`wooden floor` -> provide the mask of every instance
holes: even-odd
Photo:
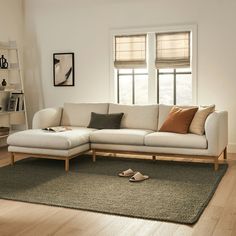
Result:
[[[198,222],[194,226],[190,226],[163,222],[129,218],[82,211],[41,205],[18,202],[14,201],[0,200],[0,236],[11,235],[27,235],[31,236],[38,235],[42,236],[45,235],[94,235],[98,236],[105,235],[111,236],[116,235],[122,235],[127,236],[138,235],[143,236],[148,235],[177,235],[181,236],[190,235],[197,235],[201,236],[216,235],[223,236],[232,235],[236,235],[236,154],[228,154],[228,158],[229,168],[226,174],[223,178],[214,196]],[[0,166],[9,165],[9,156],[6,149],[0,149]]]

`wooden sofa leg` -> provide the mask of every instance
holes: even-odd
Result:
[[[224,159],[227,159],[227,147],[225,147],[223,155]]]
[[[156,160],[156,156],[154,154],[152,157],[153,162],[154,161]]]
[[[15,160],[14,159],[14,153],[11,152],[10,154],[11,156],[11,165],[14,165]]]
[[[65,161],[65,171],[68,172],[69,170],[69,158],[66,158]]]
[[[92,151],[93,155],[93,162],[97,161],[96,160],[96,151],[94,150]]]
[[[214,170],[217,171],[219,166],[218,159],[218,157],[214,157]]]

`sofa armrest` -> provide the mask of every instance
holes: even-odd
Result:
[[[33,119],[32,124],[32,128],[35,129],[40,129],[48,127],[57,126],[59,126],[61,121],[62,112],[62,108],[60,107],[58,108],[49,108],[43,109],[35,113]]]
[[[228,112],[226,111],[215,111],[207,117],[207,119],[205,123],[205,132],[208,143],[208,147],[209,155],[215,156],[219,156],[227,146],[228,142]]]

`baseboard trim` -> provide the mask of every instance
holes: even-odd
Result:
[[[227,149],[228,153],[236,153],[236,143],[229,143]]]

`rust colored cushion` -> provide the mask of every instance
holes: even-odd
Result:
[[[197,107],[189,108],[187,108],[173,107],[169,113],[165,121],[159,131],[162,132],[171,132],[184,134],[188,133],[189,127],[194,116],[198,109]]]

